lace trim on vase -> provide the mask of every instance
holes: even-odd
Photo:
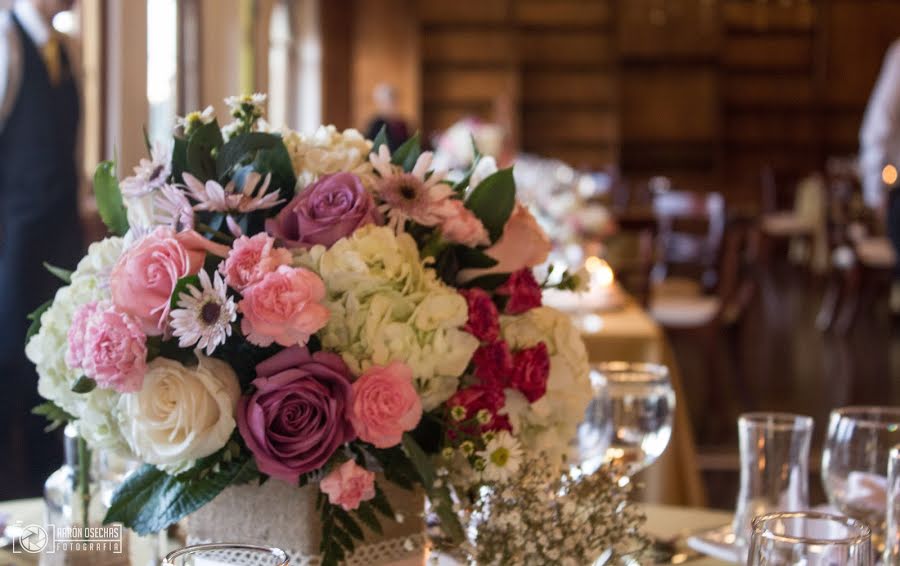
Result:
[[[356,550],[343,562],[348,566],[370,566],[384,564],[390,564],[411,559],[417,554],[421,556],[427,545],[425,533],[420,533],[403,537],[384,539],[370,543],[361,543],[357,541]],[[217,553],[221,558],[221,565],[271,566],[271,561],[259,555],[238,550]],[[287,548],[281,548],[288,554],[290,566],[321,566],[321,554],[310,555]],[[214,541],[188,537],[187,544],[192,545],[210,543]],[[203,564],[212,566],[219,561],[212,559],[206,559]]]

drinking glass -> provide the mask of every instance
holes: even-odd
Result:
[[[900,444],[891,450],[890,457],[888,479],[887,520],[887,526],[885,539],[884,566],[900,566]]]
[[[864,523],[848,517],[812,512],[768,513],[754,519],[748,566],[872,566],[871,531]]]
[[[580,465],[585,473],[592,473],[604,463],[615,461],[625,464],[627,476],[633,475],[655,462],[664,451],[670,440],[676,400],[667,368],[661,365],[645,363],[609,362],[595,365],[592,369],[591,378],[594,396],[587,409],[585,419],[579,427],[577,437]]]
[[[874,547],[880,552],[884,550],[885,519],[886,513],[886,489],[890,448],[900,443],[900,407],[847,407],[832,411],[822,459],[822,479],[830,504],[842,514],[861,520],[871,527]]]
[[[234,543],[216,543],[214,544],[200,544],[186,547],[169,553],[165,558],[162,564],[164,566],[288,566],[289,562],[285,552],[277,548],[250,544]]]
[[[745,552],[751,533],[751,522],[756,516],[778,511],[802,511],[808,507],[808,465],[813,423],[812,417],[786,413],[747,413],[738,418],[741,473],[740,486],[733,525],[737,547]]]

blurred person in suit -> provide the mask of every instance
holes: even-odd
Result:
[[[11,9],[0,14],[0,291],[0,418],[0,498],[40,494],[47,475],[60,464],[60,444],[43,434],[44,421],[29,412],[39,402],[36,371],[24,355],[24,339],[29,323],[26,316],[52,297],[61,282],[43,268],[43,262],[73,270],[84,249],[78,211],[78,180],[75,157],[80,105],[72,68],[60,34],[52,28],[52,19],[59,13],[72,8],[75,0],[16,0]]]
[[[370,122],[365,133],[368,139],[374,139],[383,127],[387,136],[388,146],[392,152],[401,146],[410,136],[408,124],[400,114],[397,105],[397,94],[395,89],[391,84],[381,83],[374,88],[373,95],[376,111],[376,115]]]

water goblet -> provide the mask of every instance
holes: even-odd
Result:
[[[847,517],[813,512],[768,513],[754,519],[752,525],[753,529],[748,562],[749,566],[872,566],[871,531],[863,522]]]
[[[900,566],[900,444],[891,450],[888,477],[887,514],[885,544],[885,550],[883,560],[884,566]]]
[[[193,545],[169,553],[163,561],[162,566],[288,566],[289,562],[287,554],[282,550],[277,548],[252,544],[236,543],[214,543]]]

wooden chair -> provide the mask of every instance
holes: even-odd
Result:
[[[802,241],[809,257],[811,257],[815,235],[815,228],[809,220],[799,215],[793,208],[787,209],[780,208],[786,199],[785,195],[779,194],[779,189],[774,169],[770,165],[766,165],[761,169],[760,182],[762,194],[763,214],[761,219],[762,249],[762,261],[770,264],[775,246],[794,240]]]

